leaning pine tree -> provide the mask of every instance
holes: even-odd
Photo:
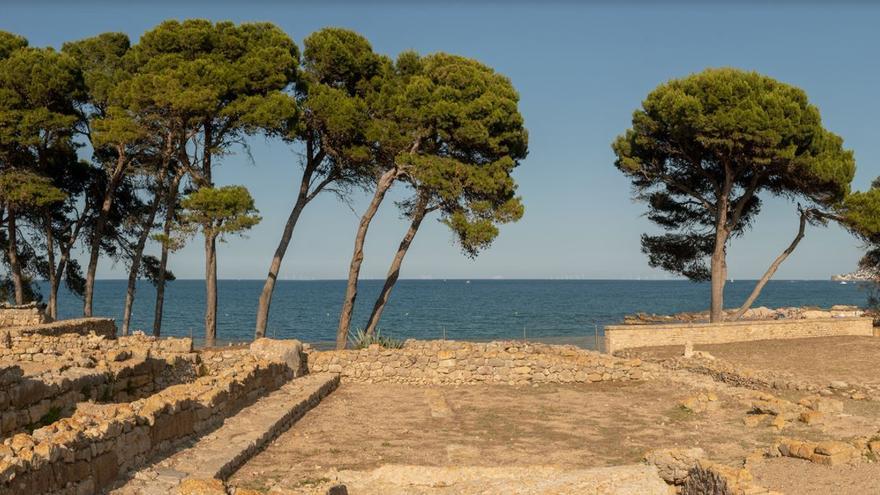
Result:
[[[856,167],[852,152],[843,148],[842,138],[823,128],[818,108],[810,104],[803,90],[757,73],[726,68],[712,69],[661,85],[651,92],[633,115],[632,128],[613,142],[617,168],[631,179],[637,200],[648,204],[648,218],[667,232],[661,235],[642,235],[642,250],[648,255],[649,264],[696,281],[711,281],[711,322],[723,321],[723,293],[727,270],[726,256],[729,240],[744,233],[760,211],[762,196],[771,195],[797,201],[799,224],[795,238],[771,264],[743,305],[732,316],[736,320],[749,308],[771,276],[802,240],[807,223],[825,224],[841,206],[849,191]]]
[[[416,135],[423,136],[418,154],[403,155],[398,160],[404,172],[399,180],[407,182],[415,192],[413,197],[399,204],[410,224],[393,258],[385,281],[368,320],[365,333],[373,336],[399,274],[403,261],[425,217],[438,210],[441,222],[450,228],[464,253],[472,258],[492,243],[499,233],[498,225],[519,220],[523,213],[522,203],[516,195],[516,183],[510,174],[526,155],[528,135],[518,108],[518,95],[508,79],[477,61],[447,54],[436,54],[420,59],[414,54],[404,54],[399,64],[407,66],[410,74],[403,94],[416,97],[404,99],[415,111],[409,112]]]
[[[354,186],[365,185],[372,171],[374,143],[378,140],[374,131],[376,124],[368,103],[375,89],[386,75],[390,63],[386,58],[375,53],[367,40],[353,31],[337,28],[325,28],[310,35],[304,40],[303,68],[296,90],[296,100],[301,110],[301,117],[285,139],[303,144],[302,173],[294,202],[270,264],[258,304],[255,331],[255,338],[265,337],[272,298],[282,261],[293,238],[294,230],[302,212],[320,193],[331,191],[343,199]]]
[[[336,345],[340,350],[346,346],[358,289],[358,282],[367,232],[387,193],[398,182],[407,182],[416,187],[416,199],[404,210],[413,222],[395,257],[387,281],[370,319],[377,321],[396,279],[399,266],[422,219],[430,210],[439,209],[438,194],[450,194],[440,183],[444,181],[454,182],[467,174],[462,167],[479,167],[492,163],[501,177],[491,177],[487,189],[495,188],[526,153],[527,135],[517,108],[518,97],[509,80],[476,61],[441,53],[434,54],[421,59],[414,53],[408,52],[401,55],[394,65],[393,70],[370,97],[371,127],[367,135],[374,137],[373,195],[358,223],[345,294],[337,328]],[[448,221],[461,222],[452,229],[466,229],[473,233],[491,224],[505,222],[517,219],[519,205],[500,206],[514,197],[512,191],[494,198],[496,205],[488,206],[473,196],[451,194],[445,207]],[[507,209],[504,213],[491,211],[496,208]],[[478,189],[487,184],[473,184]]]

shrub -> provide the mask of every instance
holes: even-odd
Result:
[[[367,334],[364,329],[359,329],[349,336],[349,342],[352,348],[359,349],[368,347],[373,344],[377,344],[384,348],[397,349],[402,348],[404,344],[404,341],[399,339],[395,339],[391,337],[382,335],[380,329],[377,329],[374,334]]]

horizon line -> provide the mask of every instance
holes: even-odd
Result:
[[[683,278],[668,278],[664,279],[646,278],[596,278],[528,277],[507,278],[503,277],[474,277],[470,278],[458,277],[449,277],[447,278],[399,278],[398,281],[622,281],[645,282],[691,282],[697,284],[710,282],[706,281],[693,281]],[[347,282],[347,278],[280,278],[276,281],[296,281],[300,282],[321,281],[338,281]],[[778,281],[821,281],[838,282],[829,278],[781,278],[768,280],[769,282]],[[265,281],[265,278],[218,278],[217,281]],[[727,280],[725,284],[736,283],[736,280],[754,282],[758,282],[758,277]],[[167,282],[171,283],[178,281],[205,281],[205,278],[178,278]],[[127,278],[96,278],[96,281],[127,281]],[[384,278],[361,278],[360,281],[384,281]],[[871,282],[864,280],[853,280],[848,282]],[[140,278],[139,282],[149,280]],[[40,281],[47,282],[45,279]]]

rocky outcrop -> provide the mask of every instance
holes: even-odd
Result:
[[[858,282],[867,281],[877,281],[880,275],[876,270],[862,268],[853,272],[845,274],[832,275],[831,280],[834,281]]]
[[[767,453],[772,457],[792,457],[807,460],[814,463],[831,466],[848,463],[860,455],[860,449],[848,442],[836,441],[826,441],[816,442],[785,438],[781,438],[776,441]]]
[[[690,471],[699,461],[705,457],[705,452],[700,448],[681,449],[679,448],[666,448],[649,451],[645,456],[646,463],[657,467],[659,476],[668,484],[673,485],[683,485],[687,479]]]

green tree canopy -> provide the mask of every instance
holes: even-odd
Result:
[[[225,186],[217,188],[208,187],[197,189],[182,200],[181,205],[184,209],[180,221],[184,231],[192,232],[192,228],[198,228],[206,237],[223,239],[226,235],[239,234],[258,224],[261,219],[255,207],[254,201],[247,189],[242,186]]]
[[[712,280],[712,321],[722,318],[724,280],[727,276],[726,248],[730,239],[743,233],[760,211],[762,193],[788,198],[800,204],[801,224],[798,236],[779,262],[793,249],[802,236],[805,221],[822,221],[822,213],[839,206],[848,193],[855,169],[853,153],[843,148],[843,140],[823,127],[818,109],[810,103],[803,90],[757,73],[726,68],[713,69],[662,84],[652,91],[633,115],[632,127],[614,141],[615,164],[632,182],[636,198],[648,205],[648,218],[668,233],[660,235],[643,235],[642,245],[651,265],[697,280]],[[758,292],[779,265],[775,261],[756,288]],[[740,313],[750,305],[758,293],[754,292]]]
[[[2,285],[13,288],[17,304],[37,295],[30,284],[35,275],[45,275],[43,268],[49,264],[53,253],[51,239],[46,240],[46,252],[40,252],[40,243],[19,242],[30,234],[44,231],[51,237],[54,231],[53,218],[62,216],[70,182],[67,169],[77,162],[73,134],[79,119],[75,104],[82,96],[82,82],[80,73],[74,59],[50,49],[28,47],[25,38],[0,31],[0,173],[2,185],[0,195],[4,227],[5,261],[12,276],[11,281]]]
[[[519,96],[508,79],[478,61],[441,52],[424,57],[408,51],[399,57],[396,64],[398,79],[395,86],[386,92],[386,103],[396,127],[391,127],[399,137],[391,140],[389,148],[398,147],[391,169],[397,169],[396,180],[406,182],[415,192],[412,198],[399,203],[410,224],[389,270],[385,285],[378,298],[366,328],[367,334],[373,334],[398,276],[403,259],[425,216],[434,211],[440,211],[440,220],[452,230],[463,251],[470,257],[489,246],[499,233],[498,224],[516,221],[523,215],[523,209],[511,172],[527,154],[528,135],[518,108]]]
[[[477,61],[463,57],[439,53],[417,61],[407,54],[399,64],[414,75],[409,78],[404,91],[407,96],[407,111],[418,136],[422,136],[418,154],[402,154],[398,159],[406,171],[405,176],[418,191],[431,197],[430,203],[442,213],[441,221],[452,229],[466,254],[473,256],[491,243],[498,233],[496,224],[517,221],[522,215],[523,209],[520,199],[515,196],[516,185],[511,175],[512,171],[527,154],[528,136],[518,105],[519,96],[508,79]]]
[[[376,94],[393,74],[390,60],[375,53],[367,40],[355,32],[337,28],[324,28],[308,36],[304,42],[303,67],[296,84],[295,98],[301,112],[296,125],[288,130],[286,139],[304,148],[301,162],[303,171],[294,203],[271,261],[258,304],[255,332],[257,338],[265,336],[272,296],[282,260],[290,243],[301,212],[318,194],[329,190],[344,199],[355,187],[369,188],[375,178],[379,151],[384,143],[383,129],[387,122],[381,113],[374,111],[372,102]]]
[[[11,169],[0,172],[0,200],[7,208],[18,210],[30,207],[41,207],[63,201],[66,197],[63,191],[55,186],[50,178],[41,176],[29,171]]]

